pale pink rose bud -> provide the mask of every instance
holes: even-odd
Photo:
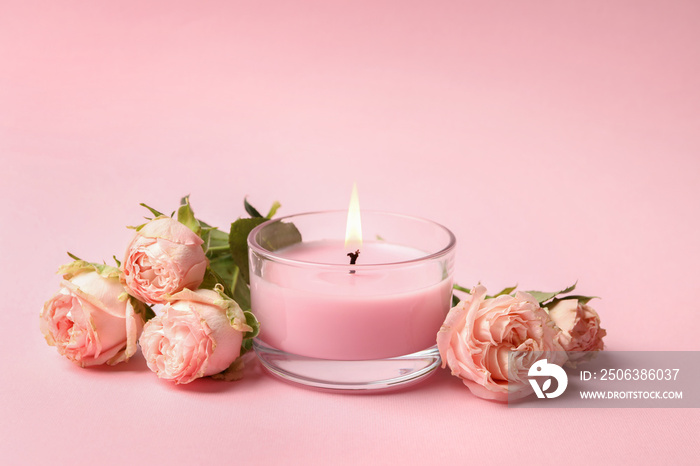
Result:
[[[224,371],[239,357],[244,333],[254,331],[246,322],[246,316],[236,302],[216,291],[202,289],[194,292],[186,289],[172,296],[173,302],[166,304],[159,314],[147,323],[139,341],[141,347],[149,368],[161,378],[181,384],[185,384],[201,377],[213,375]]]
[[[547,358],[552,363],[562,365],[567,358],[557,339],[558,331],[545,311],[539,305],[536,299],[528,293],[516,292],[515,296],[505,295],[486,299],[486,289],[478,284],[466,299],[450,310],[437,336],[437,344],[443,363],[451,368],[452,374],[462,379],[463,383],[478,397],[500,401],[512,400],[526,396],[532,392],[526,379],[528,369],[536,360]],[[509,359],[513,350],[525,352],[519,357]]]
[[[606,334],[605,330],[600,327],[600,318],[596,311],[588,305],[579,303],[578,299],[565,299],[558,302],[548,310],[550,317],[561,330],[559,337],[559,342],[566,351],[573,352],[585,352],[598,351],[604,348],[603,338]],[[582,359],[585,355],[569,355],[573,362],[578,359]]]
[[[138,231],[128,247],[122,267],[124,284],[131,294],[144,302],[155,304],[165,303],[170,295],[187,288],[196,289],[203,281],[208,261],[202,248],[203,240],[183,224],[169,217],[160,217],[149,222]]]
[[[64,276],[59,292],[46,302],[40,315],[40,327],[49,345],[56,346],[59,352],[73,362],[83,367],[106,363],[112,365],[129,359],[136,352],[136,344],[144,324],[145,305],[129,297],[119,279],[119,270],[113,267],[95,266],[83,261],[77,261],[60,269]]]

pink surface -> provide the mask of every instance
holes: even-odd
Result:
[[[595,294],[610,350],[698,350],[700,229],[700,4],[690,1],[629,1],[429,2],[76,2],[4,2],[0,7],[0,193],[3,199],[0,249],[3,338],[1,342],[0,455],[7,463],[177,463],[209,461],[258,464],[485,462],[570,463],[695,463],[700,422],[697,410],[515,410],[475,398],[445,370],[412,390],[381,396],[331,395],[283,384],[252,367],[242,382],[230,384],[204,380],[179,388],[156,379],[141,357],[112,369],[79,370],[45,344],[37,326],[40,307],[58,288],[57,267],[66,260],[65,250],[94,261],[122,255],[132,233],[123,226],[141,221],[140,201],[167,210],[189,192],[197,215],[220,227],[242,213],[243,195],[263,209],[279,198],[283,214],[345,207],[353,180],[358,182],[363,208],[396,211],[430,218],[452,228],[458,239],[456,281],[468,286],[480,280],[493,290],[517,282],[524,288],[559,289],[578,279],[581,294]]]

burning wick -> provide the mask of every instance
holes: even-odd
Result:
[[[360,251],[359,249],[354,252],[355,253],[351,252],[346,255],[350,257],[350,265],[355,265],[356,263],[356,261],[360,253]],[[350,270],[349,274],[354,274],[355,272],[355,270]]]
[[[356,264],[356,261],[360,253],[359,249],[352,253],[353,252],[346,254],[351,258],[350,260],[350,264],[352,265]]]

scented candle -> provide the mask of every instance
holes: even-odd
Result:
[[[419,380],[437,366],[439,358],[435,345],[436,335],[450,307],[455,240],[450,230],[427,220],[383,212],[362,212],[364,236],[373,239],[353,244],[350,251],[340,236],[345,229],[345,211],[300,214],[267,222],[252,231],[249,237],[252,310],[260,321],[261,331],[255,342],[255,347],[262,362],[272,373],[288,380],[318,387],[346,390],[384,389]]]

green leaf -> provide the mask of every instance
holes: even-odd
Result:
[[[210,235],[210,244],[213,246],[228,245],[229,235],[228,233],[222,231],[217,228],[214,228],[209,231]]]
[[[460,298],[453,294],[452,297],[452,307],[456,306],[461,301]]]
[[[509,295],[514,292],[518,285],[517,284],[514,286],[505,288],[498,293],[494,295],[493,296],[493,297],[497,297],[503,295]]]
[[[233,298],[245,312],[251,310],[251,299],[249,286],[241,276],[240,269],[234,265],[235,271],[230,281],[231,285],[230,285],[233,292]]]
[[[243,310],[251,310],[250,290],[248,286],[241,276],[240,270],[235,264],[231,256],[227,254],[218,257],[210,261],[210,266],[213,270],[221,279],[222,283],[226,285],[227,289],[232,292],[228,295],[234,299]]]
[[[156,217],[164,216],[164,214],[149,206],[144,203],[140,203],[140,205],[146,208]]]
[[[195,217],[194,213],[189,202],[189,195],[182,198],[180,206],[177,211],[177,220],[186,226],[196,234],[199,235],[201,231],[201,226],[199,222]]]
[[[92,263],[80,259],[75,259],[76,255],[68,254],[76,260],[68,264],[61,265],[58,270],[58,274],[62,275],[64,279],[68,280],[82,273],[95,271],[104,278],[114,278],[118,279],[122,272],[116,267],[110,266],[106,264]]]
[[[247,239],[250,232],[258,225],[266,221],[264,217],[258,217],[254,218],[240,218],[231,224],[229,239],[229,247],[232,259],[234,263],[240,270],[242,276],[246,283],[249,283],[248,256],[248,250]]]
[[[244,198],[244,206],[247,213],[253,218],[261,218],[263,217],[259,212],[258,210],[254,208],[251,204],[248,203],[247,198]]]
[[[266,249],[270,251],[275,251],[284,248],[302,241],[302,235],[293,223],[287,223],[278,221],[271,224],[266,228],[266,236],[259,241],[259,244]]]
[[[277,201],[275,201],[271,207],[268,213],[265,218],[270,219],[275,215],[277,211],[281,206],[281,204]]]
[[[132,229],[138,232],[139,231],[145,226],[146,226],[146,223],[135,226],[128,226],[125,228]]]
[[[563,290],[555,292],[527,291],[527,293],[531,294],[538,302],[540,306],[544,306],[546,302],[552,299],[561,294],[569,293],[575,289],[576,283],[568,287]]]
[[[140,301],[136,298],[129,295],[129,299],[135,312],[141,314],[145,322],[147,322],[151,319],[155,317],[155,314],[152,307]]]
[[[213,290],[216,285],[220,283],[215,273],[211,269],[210,267],[207,267],[204,275],[202,283],[199,285],[198,289],[206,289]]]
[[[202,228],[200,236],[204,242],[203,246],[206,256],[211,259],[224,255],[229,255],[229,235],[215,228],[207,227],[209,228]],[[199,224],[202,224],[201,220]]]
[[[579,303],[583,305],[587,304],[593,299],[602,299],[601,297],[595,296],[572,295],[571,295],[563,298],[561,299],[577,299]]]
[[[527,291],[527,293],[531,294],[541,306],[547,301],[552,298],[558,293],[554,292],[552,293],[549,292],[531,291]]]
[[[121,261],[118,260],[114,254],[113,257],[114,260],[117,265],[117,267],[121,267]]]
[[[241,354],[243,354],[251,350],[253,346],[253,339],[244,339],[243,341],[242,339],[241,350]]]
[[[560,302],[564,300],[575,299],[582,305],[588,304],[592,299],[601,299],[600,297],[596,296],[571,295],[570,295],[568,296],[564,296],[556,298],[551,301],[547,303],[547,307],[550,308],[554,306]]]
[[[223,292],[228,296],[232,296],[231,290],[228,285],[225,279],[218,274],[210,265],[206,270],[202,284],[200,284],[199,289],[209,289],[214,290],[218,284],[223,288]]]
[[[67,255],[71,258],[76,261],[82,261],[82,259],[81,259],[75,255],[69,252],[67,252]]]
[[[254,330],[251,332],[246,332],[243,337],[245,339],[251,339],[256,337],[259,333],[260,329],[260,325],[257,319],[252,312],[248,311],[243,311],[246,318],[246,324],[250,326]]]
[[[215,270],[218,275],[228,282],[230,282],[231,278],[234,273],[236,266],[232,258],[229,254],[225,254],[217,257],[211,260],[209,264],[212,269]]]

